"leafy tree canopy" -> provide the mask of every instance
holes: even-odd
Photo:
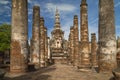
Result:
[[[11,25],[7,24],[3,24],[1,25],[0,26],[0,51],[2,51],[2,52],[8,49],[10,49],[10,45],[11,35]]]

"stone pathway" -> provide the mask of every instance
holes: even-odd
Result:
[[[47,68],[43,68],[39,70],[34,72],[30,72],[26,74],[22,75],[18,77],[10,78],[6,77],[5,80],[113,80],[109,78],[113,77],[112,76],[111,72],[110,74],[105,74],[97,73],[93,71],[85,72],[76,70],[73,66],[68,65],[64,64],[56,64],[51,66],[50,66]]]

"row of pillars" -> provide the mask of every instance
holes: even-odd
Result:
[[[40,17],[40,10],[39,6],[34,6],[33,9],[33,27],[32,31],[33,29],[32,33],[31,46],[31,54],[30,52],[31,56],[31,63],[35,64],[35,66],[36,68],[45,67],[47,66],[48,53],[47,49],[48,51],[47,42],[48,42],[47,39],[47,29],[44,25],[44,18],[42,17]]]
[[[88,20],[87,5],[88,7],[86,0],[82,0],[81,2],[80,9],[80,16],[81,14],[80,19],[81,19],[80,22],[81,23],[80,28],[80,36],[81,40],[79,42],[79,37],[78,33],[79,35],[78,24],[78,16],[76,15],[74,16],[73,25],[70,29],[69,42],[70,43],[69,46],[70,55],[71,63],[75,66],[79,67],[80,68],[90,68],[91,66],[95,66],[95,65],[97,61],[96,53],[97,49],[96,34],[93,33],[92,36],[91,45],[90,47],[89,38],[88,24]],[[90,49],[91,46],[91,51]]]
[[[26,72],[29,64],[34,64],[36,69],[40,68],[41,67],[45,67],[47,66],[48,54],[48,44],[47,29],[44,25],[44,18],[40,16],[40,10],[39,6],[34,6],[33,9],[33,26],[32,37],[30,46],[30,50],[29,52],[28,37],[28,4],[27,0],[12,0],[12,29],[11,42],[11,46],[10,63],[10,72],[16,73],[20,72]],[[29,53],[30,55],[30,60],[28,57]]]
[[[88,68],[98,66],[99,73],[100,72],[110,72],[117,67],[116,55],[117,51],[116,41],[115,28],[114,11],[114,0],[112,0],[110,3],[109,0],[103,1],[105,0],[99,0],[99,19],[98,38],[98,47],[97,45],[95,33],[91,34],[91,49],[90,51],[90,46],[88,38],[88,29],[87,6],[86,0],[82,0],[80,7],[81,7],[81,35],[81,40],[82,41],[78,42],[78,28],[74,27],[78,24],[76,20],[76,16],[74,16],[74,24],[70,29],[70,34],[69,39],[70,43],[69,48],[70,46],[70,56],[72,64],[81,68]],[[85,6],[87,7],[84,7]]]
[[[70,30],[69,41],[69,48],[70,58],[70,62],[74,65],[72,66],[76,66],[80,68],[85,68],[96,67],[98,66],[98,62],[97,49],[98,47],[96,38],[96,34],[94,33],[91,34],[91,44],[89,43],[80,42],[78,36],[78,32],[79,34],[78,29],[78,18],[76,14],[74,17],[74,23],[73,21],[74,25],[75,26],[71,26]],[[81,52],[83,51],[84,52],[88,52],[86,53],[86,55],[82,55],[84,54]],[[84,48],[86,48],[85,50],[87,51],[85,51],[81,50]],[[88,55],[90,55],[88,58],[87,54]],[[90,49],[91,46],[91,51]],[[86,56],[86,57],[85,57],[83,56]],[[86,61],[87,60],[89,61]]]
[[[27,0],[12,0],[12,27],[11,46],[11,52],[10,67],[10,71],[13,72],[25,72],[27,68],[28,60],[28,14]],[[116,68],[116,44],[115,31],[114,12],[114,0],[108,1],[110,0],[103,1],[105,0],[99,0],[99,35],[98,44],[98,61],[99,71],[102,72],[106,72],[111,71]],[[40,19],[39,7],[34,7],[33,14],[33,32],[32,43],[33,47],[31,51],[33,55],[32,56],[36,55],[36,60],[32,59],[31,61],[37,65],[40,66],[45,66],[46,64],[47,57],[46,44],[47,40],[46,33],[47,29],[45,29],[44,25],[40,25],[44,23],[44,22],[43,18]],[[87,58],[91,57],[85,53],[79,58],[78,58],[80,54],[78,54],[78,47],[79,49],[78,41],[78,37],[75,35],[78,35],[78,31],[76,27],[77,26],[77,22],[75,21],[74,27],[72,27],[70,31],[71,31],[70,36],[71,42],[70,46],[72,50],[71,53],[72,54],[71,58],[74,64],[78,66],[78,65],[82,64],[86,66],[89,66],[90,64],[90,59]],[[83,50],[88,49],[88,44],[89,43],[82,43],[82,47],[86,45],[87,47],[81,49]],[[75,15],[75,20],[77,20],[77,18]],[[85,0],[84,0],[82,1],[87,1]],[[94,62],[94,60],[91,61]],[[82,40],[84,41],[83,38]],[[76,34],[75,32],[76,30]],[[92,65],[94,65],[93,63]],[[85,3],[84,4],[85,6]],[[74,55],[75,54],[77,55]],[[79,63],[81,64],[78,64]]]

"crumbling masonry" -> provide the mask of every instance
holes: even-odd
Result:
[[[26,72],[27,68],[27,64],[28,58],[27,60],[28,52],[28,33],[27,29],[28,25],[28,19],[27,21],[28,17],[27,4],[27,0],[12,0],[12,26],[11,41],[11,48],[10,63],[10,72],[16,72],[14,73],[22,72]]]
[[[99,44],[98,50],[99,60],[98,64],[99,66],[99,72],[105,72],[112,71],[116,66],[116,41],[115,28],[114,13],[114,0],[108,1],[110,0],[99,0],[99,40],[98,38],[99,42],[98,40]]]
[[[40,25],[40,10],[39,6],[34,6],[33,9],[33,26],[32,31],[33,29],[32,34],[31,48],[32,49],[31,52],[32,58],[31,62],[36,65],[35,66],[36,69],[40,67],[40,52],[39,45],[39,41],[40,35],[39,37]]]

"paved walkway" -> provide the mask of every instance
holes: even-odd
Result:
[[[37,71],[28,73],[18,77],[10,78],[5,78],[5,80],[112,80],[110,79],[112,76],[112,74],[105,74],[97,73],[92,71],[86,72],[76,70],[75,68],[69,65],[63,64],[57,64],[50,66],[47,68],[43,68]]]

